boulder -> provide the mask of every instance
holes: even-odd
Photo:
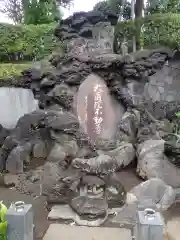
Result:
[[[72,161],[72,166],[75,168],[80,169],[89,173],[98,174],[96,173],[103,174],[107,174],[118,171],[119,170],[125,166],[129,165],[133,160],[135,156],[135,151],[131,143],[122,143],[117,149],[110,151],[97,151],[99,155],[99,156],[92,158],[87,159],[77,158]]]
[[[40,85],[41,88],[54,87],[56,83],[54,79],[49,79],[46,77],[44,77],[41,82]]]
[[[48,154],[48,149],[47,142],[43,141],[39,141],[34,145],[33,150],[33,157],[36,158],[41,158],[46,159]]]
[[[128,142],[135,143],[136,139],[137,132],[140,125],[140,115],[139,111],[132,109],[134,110],[126,111],[122,117],[122,118],[118,126],[118,130],[116,136],[116,137],[118,140]]]
[[[107,203],[105,199],[89,198],[86,196],[80,196],[73,199],[72,200],[70,204],[70,205],[75,212],[76,212],[82,217],[86,219],[94,219],[98,218],[105,217],[107,212],[108,207]]]
[[[31,143],[27,143],[23,146],[19,145],[12,150],[9,155],[6,162],[6,170],[11,173],[15,174],[18,173],[22,173],[23,171],[24,166],[24,162],[30,162],[29,157],[30,159],[30,154],[32,149],[32,145]]]
[[[179,188],[180,186],[180,169],[173,165],[164,154],[164,140],[147,140],[139,145],[137,149],[137,159],[138,157],[137,173],[141,178],[146,179],[150,179],[156,177],[161,179],[168,185],[174,188]]]
[[[105,194],[109,209],[110,208],[117,208],[121,207],[125,204],[126,198],[126,192],[124,187],[118,178],[116,174],[111,174],[111,175],[106,177],[103,179],[105,182],[106,186],[105,190]]]
[[[66,159],[67,156],[65,150],[60,144],[56,143],[55,144],[52,149],[49,155],[47,160],[51,162],[61,163],[62,162]]]
[[[100,150],[100,152],[103,151],[108,151],[113,150],[117,148],[117,143],[116,139],[100,138],[99,136],[96,141],[94,141],[90,139],[89,140],[90,145],[97,151]]]
[[[176,194],[172,187],[166,184],[163,180],[156,178],[152,178],[142,183],[141,183],[132,189],[131,188],[130,193],[134,195],[139,203],[143,201],[144,200],[149,199],[153,201],[156,205],[159,210],[163,211],[168,209],[175,201],[175,196]]]
[[[0,148],[0,171],[6,170],[6,161],[9,153],[10,152],[5,149],[1,148]]]
[[[12,132],[10,136],[11,139],[13,139],[21,144],[25,142],[26,141],[33,141],[33,142],[38,139],[49,139],[49,134],[48,129],[47,129],[45,124],[45,120],[48,115],[48,112],[43,110],[39,110],[28,114],[26,114],[18,120],[16,127]],[[5,139],[4,145],[6,145],[6,141]]]
[[[41,76],[41,71],[39,69],[35,68],[31,68],[24,70],[22,73],[24,77],[26,80],[26,82],[37,81],[38,83],[41,79],[42,75]]]
[[[2,147],[3,150],[10,152],[14,147],[19,146],[17,145],[21,143],[20,142],[16,137],[16,136],[9,135],[11,136],[7,136]]]
[[[81,37],[92,38],[92,31],[93,25],[89,23],[84,23],[86,24],[83,24],[82,28],[80,30],[79,34]]]
[[[96,151],[94,151],[88,146],[83,146],[85,147],[81,147],[78,152],[77,157],[78,158],[83,158],[88,159],[89,158],[96,157],[98,155]]]
[[[77,155],[79,149],[76,141],[74,139],[73,141],[69,141],[64,144],[64,148],[66,153],[68,157],[73,158],[75,158]]]
[[[10,131],[2,127],[1,123],[0,125],[0,146],[2,146],[4,142],[4,141],[6,138],[10,133]]]
[[[51,138],[57,142],[58,143],[62,145],[63,145],[69,141],[75,140],[74,136],[69,134],[65,134],[60,131],[51,129],[50,131],[51,137]]]
[[[179,168],[180,166],[180,148],[179,137],[178,135],[174,135],[173,137],[173,134],[168,136],[171,137],[172,140],[174,137],[174,142],[173,140],[169,141],[165,141],[164,148],[164,152],[165,154],[168,158],[170,162],[174,165]]]
[[[108,174],[113,172],[119,170],[119,167],[116,160],[114,158],[107,155],[104,155],[102,154],[94,158],[87,159],[77,158],[73,159],[72,163],[72,167],[73,167],[92,174]]]
[[[47,197],[46,198],[48,203],[67,204],[75,197],[76,197],[78,192],[78,188],[82,174],[78,171],[74,171],[73,169],[63,170],[57,162],[47,162],[44,166],[42,173],[42,194]]]
[[[174,124],[169,121],[168,119],[166,119],[159,121],[155,120],[155,122],[152,122],[148,125],[143,126],[138,129],[137,136],[137,142],[140,143],[144,142],[144,141],[152,139],[153,140],[160,140],[166,138],[169,134],[173,132]]]
[[[73,135],[63,134],[62,132],[58,131],[51,130],[51,137],[58,143],[63,147],[67,157],[75,158],[77,155],[79,149],[77,143],[77,142],[74,136]]]
[[[15,187],[17,185],[18,181],[18,175],[16,174],[12,174],[8,173],[4,175],[4,183],[6,187]]]
[[[72,108],[72,105],[74,97],[74,92],[72,92],[70,88],[69,89],[68,85],[64,84],[58,84],[60,85],[56,85],[48,94],[48,96],[52,97],[57,102],[66,109],[68,110]]]
[[[65,196],[60,195],[59,193],[60,188],[61,188],[59,179],[62,172],[62,171],[58,165],[57,163],[49,162],[47,162],[44,166],[42,173],[41,183],[42,189],[42,195],[45,196],[46,196],[48,202],[49,201],[55,202],[59,200],[64,203],[64,201],[65,200],[66,203],[66,198],[64,199],[64,198]]]
[[[99,156],[101,156],[101,154],[107,155],[113,158],[115,162],[113,163],[116,164],[117,164],[117,171],[119,165],[119,169],[128,166],[135,158],[135,150],[132,144],[131,143],[121,142],[119,146],[116,149],[108,151],[102,151],[98,150],[97,153],[98,151]]]
[[[126,85],[119,89],[119,99],[123,102],[126,107],[137,107],[143,104],[144,99],[143,95],[144,91],[144,87],[145,83],[144,82],[140,82],[129,78],[129,79],[126,80]],[[133,65],[132,68],[133,70]]]
[[[69,134],[73,134],[77,132],[79,128],[79,123],[77,118],[76,117],[76,116],[71,113],[67,112],[62,112],[50,111],[46,119],[48,127],[52,129],[61,131],[63,134],[63,132]]]

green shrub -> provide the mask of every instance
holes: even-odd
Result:
[[[32,63],[22,63],[20,64],[16,63],[18,64],[6,63],[0,63],[0,79],[5,79],[12,76],[16,76],[20,75],[22,71],[31,67]]]
[[[53,49],[62,44],[55,38],[53,33],[56,25],[55,24],[35,25],[18,25],[4,24],[0,24],[0,61],[8,61],[23,60],[30,61],[34,59],[38,60],[43,58],[51,53]]]
[[[137,24],[143,25],[143,27],[144,31],[142,36],[140,37],[143,37],[144,46],[146,47],[151,46],[158,46],[160,45],[167,46],[173,49],[174,48],[180,46],[180,14],[153,14],[155,15],[150,15],[146,17],[143,19],[136,20],[135,22],[131,21],[132,20],[122,22],[117,24],[115,31],[115,42],[116,50],[120,50],[119,49],[118,43],[122,42],[125,36],[126,40],[127,39],[129,47],[131,48],[132,46],[132,41],[133,35],[137,37],[137,33],[136,28]]]

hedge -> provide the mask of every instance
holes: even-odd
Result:
[[[8,79],[6,78],[13,76],[17,76],[21,75],[21,73],[22,71],[31,67],[32,63],[31,62],[27,63],[29,62],[25,63],[20,63],[22,64],[18,63],[17,64],[7,63],[0,63],[0,80],[4,79]]]
[[[0,24],[0,61],[10,61],[23,60],[29,61],[42,59],[45,56],[49,55],[55,47],[62,45],[54,36],[53,32],[55,28],[55,24],[41,25],[18,25],[4,24]]]
[[[119,44],[117,43],[121,43],[125,37],[128,42],[128,45],[131,49],[132,45],[132,41],[133,35],[136,36],[137,32],[136,27],[138,23],[139,26],[143,26],[143,32],[141,35],[141,40],[144,44],[145,47],[156,46],[154,45],[161,46],[167,46],[173,49],[179,46],[180,46],[180,14],[153,14],[155,15],[150,15],[142,19],[137,20],[133,22],[132,20],[122,22],[117,24],[115,31],[116,50],[119,50]]]

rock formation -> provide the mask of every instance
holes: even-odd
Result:
[[[117,22],[117,17],[111,13],[104,14],[92,11],[87,13],[83,12],[77,13],[61,22],[55,31],[55,35],[61,40],[68,41],[66,53],[62,56],[54,53],[50,58],[51,68],[46,71],[34,68],[25,70],[20,78],[24,80],[21,83],[15,79],[8,80],[5,84],[32,89],[35,97],[39,102],[40,110],[27,114],[20,118],[15,128],[9,131],[1,130],[0,135],[0,169],[21,175],[16,186],[19,190],[32,193],[31,185],[41,184],[41,193],[47,197],[48,203],[55,203],[68,204],[78,215],[79,222],[88,221],[89,225],[98,224],[93,222],[98,218],[101,223],[107,219],[108,208],[122,206],[126,201],[126,192],[122,184],[116,176],[116,172],[125,167],[134,161],[136,148],[139,156],[138,169],[139,175],[145,178],[163,176],[151,176],[152,165],[145,166],[144,161],[148,161],[144,152],[149,139],[158,144],[165,135],[173,131],[169,119],[163,120],[169,114],[177,111],[178,105],[171,109],[166,105],[163,115],[158,117],[150,111],[153,107],[157,99],[153,102],[144,92],[148,87],[148,93],[151,97],[154,90],[150,91],[148,85],[156,72],[160,72],[166,62],[171,60],[173,53],[168,49],[145,50],[123,56],[113,53],[114,26]],[[93,145],[86,133],[82,132],[76,109],[78,91],[81,85],[88,77],[92,81],[100,78],[104,80],[109,90],[110,97],[116,104],[115,112],[120,111],[116,117],[117,126],[114,137],[110,139],[108,137],[99,139]],[[45,164],[33,171],[34,177],[28,173],[23,173],[24,169],[37,158],[46,160]],[[176,181],[172,184],[164,178],[165,183],[180,188],[180,183]],[[143,172],[145,167],[147,171]]]

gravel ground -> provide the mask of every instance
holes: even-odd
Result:
[[[35,240],[42,240],[45,233],[48,228],[50,223],[47,219],[48,213],[45,206],[45,199],[42,197],[36,198],[36,199],[31,196],[24,194],[19,193],[19,192],[12,188],[13,189],[7,188],[0,188],[0,200],[3,200],[5,204],[7,204],[8,207],[12,201],[18,201],[20,200],[25,202],[26,203],[32,204],[34,212],[35,235]],[[131,169],[132,170],[125,170],[119,173],[119,179],[122,179],[122,183],[124,183],[124,185],[127,191],[141,182],[141,180],[135,176],[135,171]],[[175,204],[165,215],[166,221],[174,216],[178,216],[180,213],[180,204]]]

